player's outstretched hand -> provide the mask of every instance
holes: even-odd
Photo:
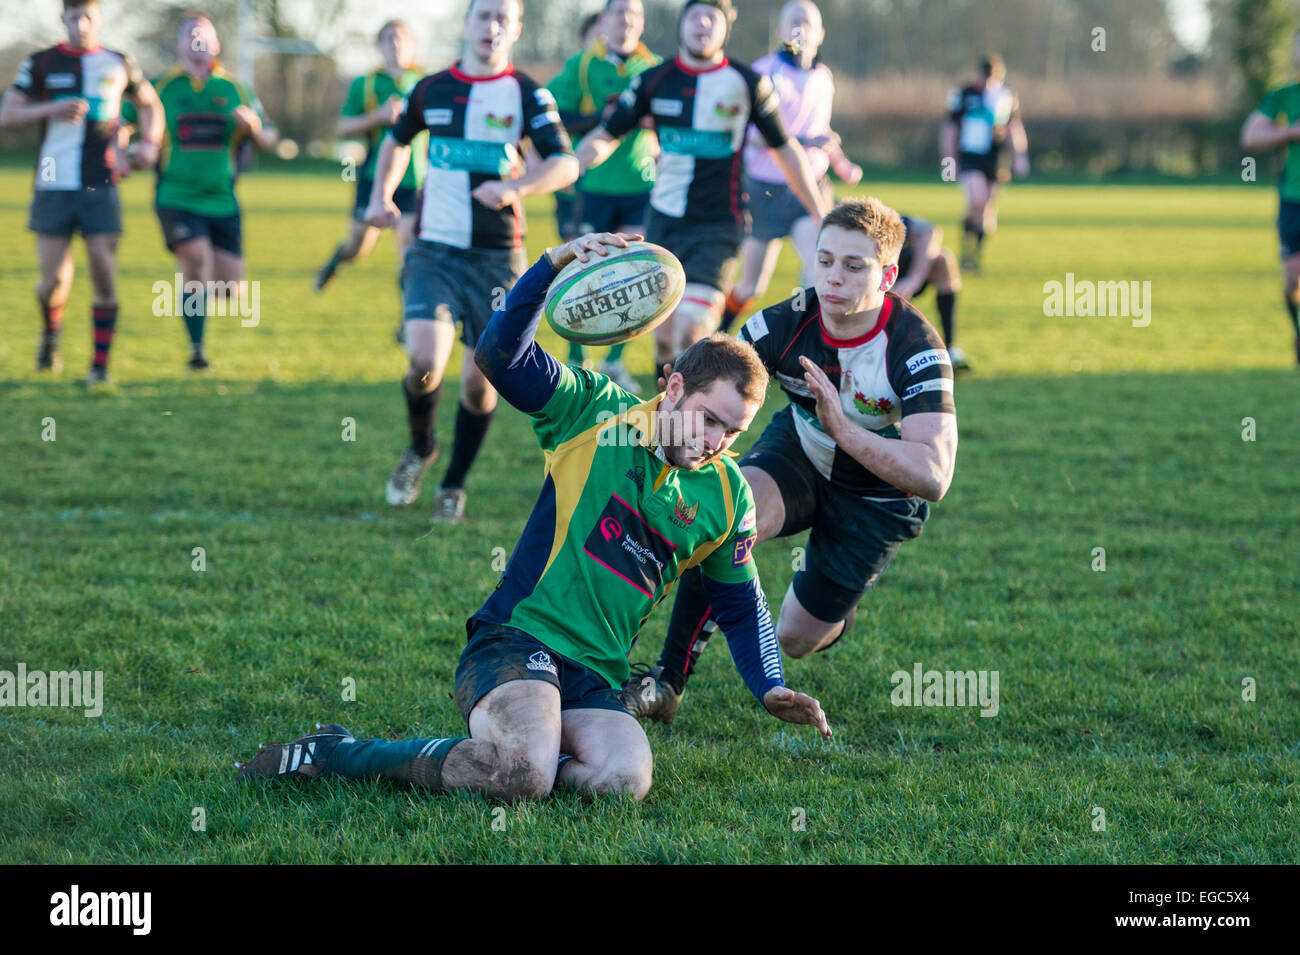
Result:
[[[805,379],[816,401],[816,412],[823,431],[833,438],[838,438],[847,422],[840,400],[840,395],[822,369],[806,356],[800,356],[800,362],[805,370]]]
[[[643,235],[635,233],[588,233],[560,246],[547,250],[547,254],[554,268],[562,269],[575,259],[587,264],[590,254],[604,256],[609,254],[606,247],[625,248],[629,242],[642,240]]]
[[[660,392],[666,391],[667,383],[673,372],[673,364],[668,363],[663,365],[661,377],[658,378],[657,385]]]
[[[829,740],[833,735],[819,702],[814,698],[794,691],[787,687],[780,686],[771,688],[764,696],[764,704],[770,713],[783,721],[816,726],[824,739]]]

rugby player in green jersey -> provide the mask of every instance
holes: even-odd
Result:
[[[697,567],[746,685],[771,714],[784,721],[814,725],[825,739],[832,734],[818,701],[785,687],[770,613],[750,553],[756,534],[753,495],[728,449],[751,423],[762,402],[768,377],[752,346],[720,334],[700,340],[681,355],[663,393],[644,403],[599,374],[559,363],[534,342],[546,290],[566,263],[624,245],[635,235],[590,234],[547,252],[517,283],[478,341],[475,359],[504,399],[529,416],[547,465],[541,492],[499,584],[467,624],[468,642],[456,670],[455,695],[470,737],[359,741],[336,723],[291,743],[268,745],[239,770],[239,778],[389,778],[441,790],[468,789],[505,799],[540,798],[558,786],[644,797],[652,784],[652,757],[646,736],[626,707],[619,686],[629,673],[627,653],[646,618],[684,572]]]
[[[154,81],[166,115],[166,133],[159,163],[155,206],[167,248],[173,253],[183,282],[182,313],[192,348],[189,369],[204,372],[210,367],[203,347],[208,288],[244,300],[244,266],[240,212],[234,189],[237,150],[248,139],[260,150],[273,149],[278,137],[273,128],[264,124],[261,106],[253,93],[224,69],[217,58],[222,48],[214,26],[205,16],[185,16],[178,29],[176,49],[180,63]]]
[[[1267,92],[1256,110],[1245,121],[1241,134],[1242,149],[1251,152],[1284,149],[1285,161],[1279,181],[1279,211],[1277,221],[1282,260],[1284,301],[1294,328],[1296,361],[1300,364],[1300,149],[1292,150],[1291,146],[1300,139],[1300,84],[1292,84]],[[1300,65],[1300,31],[1296,36],[1294,53],[1296,61]]]
[[[565,63],[563,70],[548,85],[569,135],[584,135],[612,113],[617,99],[635,77],[663,61],[641,42],[646,17],[641,0],[607,0],[597,20],[598,35]],[[658,144],[653,130],[644,127],[624,139],[607,161],[580,178],[576,186],[577,200],[573,215],[573,235],[594,232],[638,232],[643,231],[650,192],[654,184]],[[640,394],[641,388],[623,363],[624,344],[613,345],[598,369],[625,390]],[[568,344],[568,363],[586,366],[583,346],[577,342]]]
[[[375,162],[383,135],[400,114],[405,97],[424,74],[417,63],[415,38],[403,20],[389,20],[378,33],[378,45],[384,61],[383,66],[355,79],[349,88],[336,129],[339,138],[366,138],[366,154],[356,179],[356,191],[351,227],[346,239],[338,245],[328,262],[316,273],[314,286],[318,292],[329,283],[340,265],[370,255],[379,239],[381,230],[365,223],[365,214],[373,187]],[[402,215],[395,231],[399,253],[398,287],[400,292],[400,259],[413,239],[426,153],[425,137],[421,137],[392,198]]]

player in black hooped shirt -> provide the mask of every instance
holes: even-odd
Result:
[[[782,649],[794,658],[830,647],[851,626],[858,602],[891,562],[901,544],[921,534],[931,503],[944,497],[953,478],[957,441],[952,365],[940,335],[907,301],[892,294],[905,229],[898,214],[875,198],[842,202],[824,218],[818,239],[814,286],[752,316],[741,331],[790,400],[739,463],[756,499],[757,541],[811,531],[803,562],[783,600],[776,631]],[[634,673],[624,689],[633,715],[671,722],[686,682],[710,633],[712,611],[697,574],[682,576],[659,665]]]
[[[37,355],[37,371],[57,372],[61,366],[59,347],[63,311],[70,294],[74,270],[71,246],[73,234],[80,232],[86,245],[92,282],[93,359],[86,383],[100,386],[108,381],[107,365],[118,317],[116,290],[116,249],[123,227],[116,182],[130,168],[145,169],[156,160],[163,133],[163,109],[153,88],[129,56],[100,46],[98,39],[103,17],[97,0],[64,0],[62,19],[68,40],[26,57],[0,105],[0,127],[40,122],[42,138],[28,226],[36,234],[40,272],[37,293],[45,328]],[[129,153],[119,148],[120,114],[124,98],[137,107],[142,138]]]
[[[682,262],[687,283],[683,298],[672,316],[655,330],[657,364],[663,364],[717,328],[745,229],[746,203],[742,188],[742,157],[748,128],[752,123],[770,148],[794,195],[817,222],[826,211],[827,202],[810,171],[801,145],[787,134],[779,112],[777,95],[771,81],[746,65],[726,58],[724,47],[734,13],[730,0],[686,0],[678,25],[679,47],[677,57],[637,76],[622,95],[613,114],[581,141],[576,152],[584,170],[600,164],[615,150],[620,139],[648,120],[658,135],[660,152],[646,226],[646,240],[668,249]]]
[[[437,491],[433,519],[457,523],[465,516],[465,480],[486,434],[497,403],[497,393],[475,362],[475,346],[481,333],[525,269],[523,199],[563,188],[576,180],[579,168],[550,92],[513,67],[509,56],[522,31],[523,0],[471,0],[466,16],[465,54],[454,66],[419,80],[380,147],[366,222],[379,227],[396,227],[402,213],[393,200],[416,136],[427,131],[428,158],[416,238],[405,254],[402,273],[405,343],[410,361],[403,383],[411,441],[387,481],[386,498],[393,507],[409,507],[418,497],[424,475],[440,454],[433,428],[443,377],[459,324],[465,349],[451,459]],[[540,160],[525,170],[522,155],[529,141]]]

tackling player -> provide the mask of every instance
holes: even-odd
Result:
[[[978,272],[984,238],[996,230],[996,205],[1002,174],[999,165],[1000,156],[1008,141],[1013,151],[1012,171],[1019,179],[1028,175],[1027,137],[1020,117],[1018,98],[1004,85],[1005,64],[998,54],[988,54],[980,62],[978,79],[964,87],[952,90],[947,105],[949,116],[941,128],[941,152],[946,162],[955,159],[961,183],[967,199],[967,210],[963,224],[962,268]]]
[[[811,531],[804,560],[783,600],[776,631],[782,649],[796,659],[827,648],[849,629],[862,596],[875,584],[904,542],[920,536],[932,502],[942,499],[952,482],[957,444],[952,368],[939,335],[911,305],[888,291],[896,280],[904,230],[899,214],[874,198],[842,202],[824,218],[818,239],[814,287],[755,314],[741,329],[740,339],[749,342],[790,399],[739,464],[756,497],[758,541]],[[687,681],[716,621],[716,611],[697,574],[687,573],[678,591],[663,652],[656,668],[640,668],[625,685],[625,697],[633,715],[669,722],[675,714]]]
[[[955,346],[956,296],[962,286],[957,260],[953,252],[942,244],[942,230],[923,219],[901,215],[905,230],[905,241],[898,258],[899,275],[891,290],[894,295],[909,301],[920,295],[933,283],[945,341],[954,371],[969,370],[969,363],[963,351]]]
[[[755,537],[753,503],[745,478],[726,451],[752,421],[761,404],[768,377],[751,348],[720,334],[697,343],[681,356],[663,394],[643,403],[599,374],[562,365],[533,341],[546,291],[563,265],[637,237],[592,234],[548,252],[523,276],[485,329],[476,356],[482,371],[509,402],[527,414],[547,459],[543,488],[498,586],[467,623],[468,641],[456,671],[455,696],[470,737],[359,741],[337,724],[292,743],[267,746],[240,769],[239,778],[299,777],[388,778],[440,790],[470,789],[500,799],[537,799],[559,785],[593,793],[629,793],[641,800],[652,785],[652,755],[644,732],[625,707],[619,687],[628,674],[627,653],[647,615],[685,569],[694,568],[725,629],[737,667],[749,689],[768,711],[783,721],[815,725],[825,739],[832,734],[818,701],[785,687],[771,619],[749,550]]]
[[[428,130],[428,163],[418,236],[406,253],[403,269],[405,339],[410,363],[403,384],[411,442],[389,478],[385,496],[391,506],[408,506],[418,498],[423,477],[439,454],[433,427],[443,378],[459,321],[465,348],[451,460],[437,493],[433,518],[456,523],[465,512],[465,479],[486,435],[498,398],[475,362],[475,346],[488,318],[524,270],[524,197],[551,192],[575,181],[579,170],[550,93],[511,65],[510,53],[522,30],[523,0],[471,0],[466,16],[465,56],[449,69],[423,78],[409,95],[403,111],[383,141],[376,164],[375,183],[366,219],[372,226],[393,227],[401,216],[392,198],[418,133]],[[530,139],[541,160],[519,176],[521,141]]]
[[[179,63],[154,82],[166,114],[166,137],[157,168],[155,206],[165,244],[173,254],[185,285],[182,313],[192,350],[188,368],[199,373],[211,367],[203,349],[208,287],[213,287],[232,297],[243,294],[244,266],[240,212],[234,189],[237,151],[246,140],[261,150],[270,150],[279,137],[264,121],[261,105],[254,94],[224,69],[218,59],[222,48],[213,23],[203,15],[188,15],[178,25],[176,47]]]
[[[790,0],[780,10],[777,30],[778,50],[757,60],[752,68],[769,79],[779,97],[781,117],[789,133],[803,146],[809,167],[828,206],[834,204],[833,193],[826,176],[832,165],[840,178],[851,185],[861,181],[863,170],[845,157],[830,126],[834,86],[831,70],[816,57],[826,34],[818,7],[809,0]],[[757,129],[750,125],[746,147],[744,188],[751,218],[750,230],[741,246],[742,276],[727,296],[720,328],[725,332],[769,286],[785,237],[790,236],[802,265],[803,285],[810,285],[819,223],[810,216],[790,189],[778,164],[762,143]]]
[[[59,347],[63,310],[69,298],[74,271],[71,243],[74,232],[80,231],[86,246],[92,281],[93,360],[86,382],[92,386],[108,382],[107,366],[118,315],[116,291],[116,249],[122,230],[120,203],[115,182],[124,171],[117,149],[123,96],[137,106],[144,135],[132,153],[132,164],[141,169],[154,163],[163,128],[163,117],[155,91],[129,56],[98,45],[103,16],[98,0],[64,0],[61,20],[69,39],[26,58],[0,104],[0,127],[42,122],[43,134],[27,228],[36,233],[40,276],[36,291],[43,318],[43,333],[36,360],[37,371],[58,372],[62,365]]]
[[[1277,225],[1282,258],[1284,302],[1295,331],[1295,357],[1300,364],[1300,230],[1300,149],[1292,150],[1291,145],[1300,139],[1300,84],[1292,84],[1267,92],[1258,108],[1249,115],[1242,128],[1241,141],[1243,149],[1251,152],[1285,149],[1285,162],[1279,180],[1279,206]],[[1296,63],[1300,66],[1300,32],[1296,32],[1293,53]]]
[[[777,95],[770,81],[746,65],[726,58],[724,47],[735,13],[730,0],[686,0],[678,22],[679,51],[675,59],[636,77],[619,99],[616,111],[583,139],[577,151],[584,170],[595,168],[613,153],[621,139],[650,118],[661,148],[646,227],[646,239],[671,251],[682,263],[688,284],[676,312],[655,330],[657,366],[672,360],[683,348],[716,329],[744,231],[745,201],[741,185],[741,154],[747,130],[752,121],[798,200],[816,222],[828,207],[798,142],[790,138],[780,117]]]
[[[366,153],[357,180],[351,227],[347,237],[335,250],[329,261],[315,275],[314,286],[318,292],[329,283],[340,265],[369,255],[379,239],[380,230],[363,221],[373,188],[375,162],[382,136],[400,114],[403,100],[423,74],[416,62],[416,42],[407,24],[401,20],[390,20],[380,29],[377,40],[384,62],[383,66],[354,79],[342,107],[336,130],[340,138],[366,137]],[[414,236],[417,209],[427,149],[422,135],[392,197],[402,215],[396,231],[399,261]]]
[[[642,0],[607,0],[598,22],[599,35],[583,52],[570,58],[549,86],[569,134],[583,135],[612,114],[618,98],[634,77],[663,62],[641,42],[645,20]],[[577,185],[578,197],[574,227],[577,232],[643,232],[647,203],[654,181],[657,146],[653,132],[642,128],[628,136],[604,163],[582,176]],[[640,388],[622,362],[623,343],[612,346],[599,370],[627,391],[639,394]],[[583,345],[570,341],[567,361],[580,365],[584,364]]]

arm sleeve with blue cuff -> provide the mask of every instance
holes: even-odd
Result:
[[[762,703],[767,692],[774,687],[784,686],[784,681],[780,650],[769,608],[758,577],[740,583],[725,583],[712,579],[707,574],[703,576],[703,585],[712,607],[712,616],[724,633],[736,667],[750,691]]]
[[[547,404],[561,381],[564,366],[535,342],[535,335],[542,316],[542,306],[548,289],[558,273],[544,253],[539,260],[519,279],[507,296],[503,310],[495,312],[476,345],[475,358],[476,364],[505,400],[517,409],[526,413],[538,412]]]

